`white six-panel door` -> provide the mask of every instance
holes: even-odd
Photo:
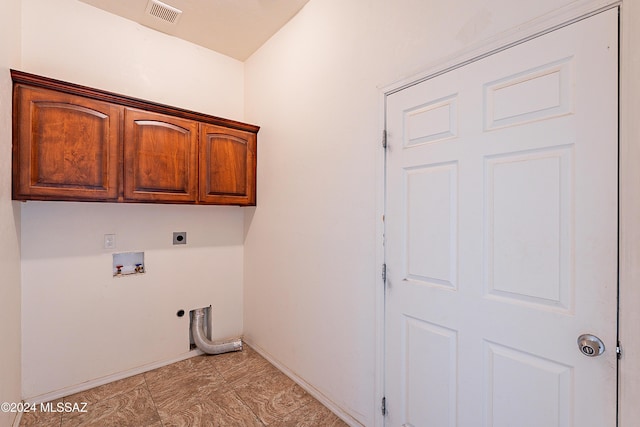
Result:
[[[617,228],[617,12],[614,8],[387,96],[386,116],[388,137],[385,221],[385,256],[387,267],[385,330],[385,365],[386,425],[424,427],[495,427],[614,426],[616,420]],[[584,356],[575,340],[586,333],[598,336],[606,347],[599,357]]]

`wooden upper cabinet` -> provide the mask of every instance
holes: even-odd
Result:
[[[200,129],[199,176],[199,201],[203,203],[248,205],[255,205],[256,201],[256,133],[230,129],[214,125],[202,124]]]
[[[124,154],[124,200],[175,202],[196,202],[198,186],[198,122],[162,114],[126,108],[125,113]]]
[[[11,70],[14,88],[13,103],[13,198],[17,200],[55,200],[252,205],[256,204],[256,184],[257,126],[182,109],[18,71]]]
[[[14,114],[13,197],[19,200],[33,199],[50,200],[116,200],[118,196],[120,117],[120,106],[45,89],[16,85],[14,93]]]

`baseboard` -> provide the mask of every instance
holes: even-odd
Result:
[[[11,427],[19,427],[22,417],[23,412],[18,412],[15,417],[13,422],[11,425]]]
[[[47,402],[54,400],[103,385],[126,378],[146,372],[202,354],[205,354],[197,348],[173,358],[155,362],[137,367],[129,370],[120,372],[76,385],[57,390],[56,391],[24,399],[26,403],[37,404]],[[14,423],[16,427],[19,425]]]
[[[301,387],[351,427],[365,427],[361,423],[325,395],[310,384],[283,365],[265,350],[249,340],[243,337],[243,342],[254,350]]]

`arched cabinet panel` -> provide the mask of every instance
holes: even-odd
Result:
[[[211,125],[202,125],[200,135],[200,159],[199,163],[200,179],[199,200],[204,203],[238,204],[249,205],[255,204],[256,137],[254,133],[236,130],[230,130],[222,127]]]
[[[124,178],[124,196],[126,200],[177,202],[195,202],[198,184],[197,167],[198,122],[139,110],[125,109]]]
[[[120,128],[120,108],[110,104],[44,89],[17,86],[15,94],[15,110],[18,118],[14,131],[14,199],[44,198],[53,198],[79,200],[116,200],[118,196],[119,138]]]

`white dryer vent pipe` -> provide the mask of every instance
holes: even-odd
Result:
[[[242,341],[239,339],[232,340],[224,342],[215,343],[209,340],[206,335],[204,329],[205,308],[201,308],[193,310],[192,327],[192,333],[195,345],[202,351],[208,354],[219,354],[229,352],[242,350]]]

